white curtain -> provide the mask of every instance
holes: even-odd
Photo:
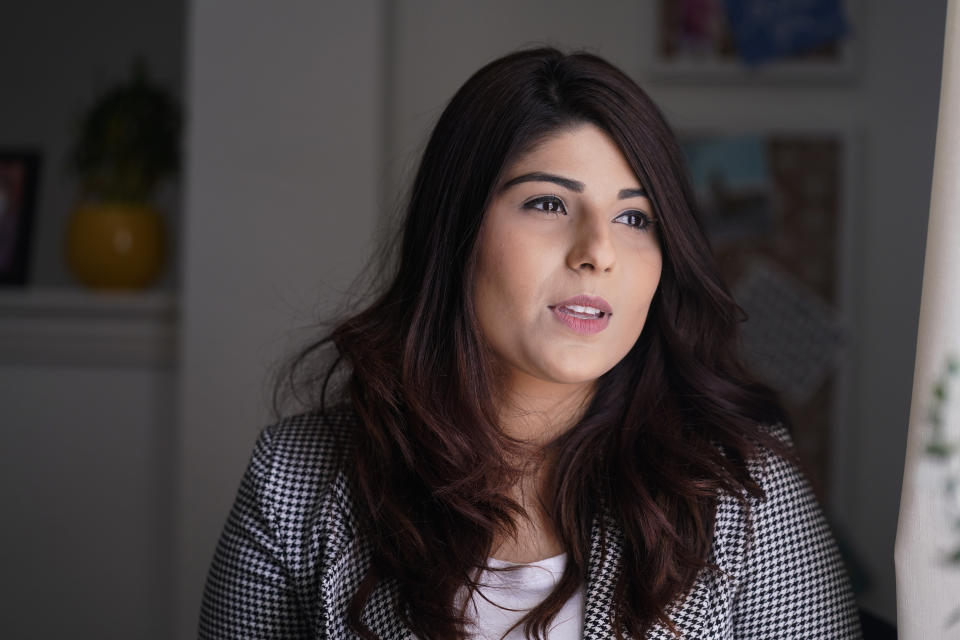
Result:
[[[896,561],[899,638],[908,640],[960,638],[960,562],[950,562],[949,555],[960,547],[960,529],[954,525],[960,519],[959,486],[949,490],[950,478],[960,483],[960,451],[943,449],[939,456],[931,445],[960,444],[960,370],[951,371],[950,358],[960,359],[960,46],[960,18],[958,0],[948,2],[935,161],[927,239],[912,403],[896,545]],[[907,214],[903,224],[911,224]]]

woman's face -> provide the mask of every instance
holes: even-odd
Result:
[[[641,333],[661,272],[661,253],[649,199],[615,143],[595,125],[585,124],[557,132],[507,167],[486,212],[480,231],[474,302],[481,332],[506,372],[508,389],[528,389],[548,383],[580,386],[592,382],[616,365],[629,351]]]

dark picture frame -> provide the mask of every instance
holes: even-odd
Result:
[[[23,286],[27,284],[29,263],[41,162],[39,153],[31,150],[0,149],[0,286]]]

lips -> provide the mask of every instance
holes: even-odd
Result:
[[[576,333],[587,335],[598,333],[607,327],[612,313],[612,308],[603,298],[585,295],[579,295],[549,306],[555,317]]]

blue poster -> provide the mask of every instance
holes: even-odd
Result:
[[[837,42],[850,31],[842,0],[724,0],[731,29],[738,48],[745,62],[752,65],[796,54],[833,42]]]

